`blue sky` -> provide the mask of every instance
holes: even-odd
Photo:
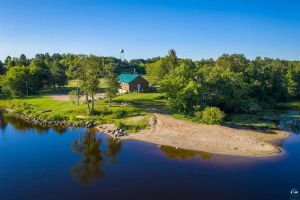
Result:
[[[65,53],[80,53],[119,57],[119,49],[124,47],[126,59],[139,58],[145,58],[165,55],[169,49],[174,48],[177,52],[179,57],[183,57],[195,59],[208,58],[215,58],[224,53],[242,53],[251,59],[257,56],[300,60],[300,0],[294,0],[197,0],[81,0],[0,0],[0,59],[4,59],[7,55],[18,56],[23,53],[30,57],[38,53],[54,52]]]

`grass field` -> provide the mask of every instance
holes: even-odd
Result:
[[[66,86],[67,87],[76,88],[78,83],[78,80],[69,80]],[[104,78],[100,78],[99,83],[100,81],[99,86],[101,88],[105,88],[106,86],[105,79]]]
[[[11,109],[16,113],[21,113],[31,117],[37,117],[44,120],[66,121],[78,124],[82,123],[88,120],[94,120],[96,124],[114,123],[119,126],[122,125],[127,127],[130,131],[134,132],[146,126],[147,122],[146,118],[144,118],[139,121],[135,121],[131,123],[130,118],[138,116],[145,116],[150,115],[145,106],[166,106],[166,101],[160,93],[129,93],[116,97],[112,105],[109,104],[107,99],[97,100],[95,103],[95,111],[93,116],[88,116],[87,105],[82,103],[78,106],[70,101],[57,101],[50,98],[46,95],[38,95],[26,97],[18,97],[11,99],[5,99],[0,101],[0,107],[6,107]]]

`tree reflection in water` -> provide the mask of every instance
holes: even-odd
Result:
[[[160,148],[168,158],[176,159],[181,160],[186,160],[191,159],[195,157],[199,157],[202,160],[209,160],[212,158],[212,154],[207,152],[201,152],[189,150],[181,149],[168,146],[161,146]]]
[[[61,135],[65,133],[66,133],[67,129],[67,127],[59,126],[55,126],[51,128],[56,132]]]
[[[122,145],[121,141],[118,141],[112,138],[113,137],[108,137],[108,141],[107,150],[105,152],[108,157],[110,165],[111,164],[115,164],[117,160],[118,159],[116,159],[118,155],[121,151]]]
[[[72,173],[74,177],[78,182],[82,184],[87,185],[104,176],[103,169],[103,157],[102,153],[100,149],[101,139],[96,137],[96,129],[87,129],[87,131],[83,138],[79,137],[73,141],[72,148],[74,152],[77,152],[82,154],[83,155],[83,159],[74,166],[71,170]]]
[[[296,134],[300,134],[300,120],[299,118],[300,112],[294,111],[293,112],[289,112],[285,115],[283,115],[280,119],[280,130],[282,130],[295,133]]]
[[[6,128],[8,123],[7,122],[4,117],[4,113],[0,110],[0,129],[3,130]]]
[[[1,128],[3,131],[6,127],[9,122],[14,128],[15,129],[19,131],[34,130],[36,130],[36,133],[41,134],[45,134],[50,129],[48,128],[37,125],[31,123],[16,117],[11,114],[7,113],[3,113],[0,115],[1,121]]]
[[[108,142],[106,150],[101,150],[100,147],[102,142],[101,138],[97,137],[96,132],[98,131],[95,129],[87,129],[86,133],[82,135],[78,132],[78,137],[73,141],[72,145],[72,149],[74,152],[82,154],[83,159],[76,164],[71,170],[73,176],[80,184],[87,185],[91,184],[95,181],[100,179],[104,176],[103,167],[105,160],[106,156],[107,156],[109,163],[112,164],[116,163],[116,159],[121,150],[121,142],[116,141],[110,137],[107,138]]]

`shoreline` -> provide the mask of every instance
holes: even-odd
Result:
[[[142,130],[137,133],[127,134],[123,129],[118,129],[112,124],[105,124],[96,126],[90,121],[85,122],[84,124],[78,125],[66,122],[52,122],[41,120],[35,117],[30,117],[20,114],[13,114],[14,116],[33,124],[48,127],[60,126],[63,127],[69,127],[88,128],[95,127],[101,132],[107,134],[112,137],[122,140],[136,140],[158,145],[164,145],[182,149],[207,152],[216,154],[249,157],[263,157],[278,156],[284,153],[279,144],[279,143],[289,136],[288,132],[276,130],[261,130],[239,129],[230,127],[215,125],[207,125],[176,119],[168,115],[156,114],[149,122],[150,128]],[[13,113],[11,109],[5,108],[3,110],[9,113]]]
[[[26,115],[18,113],[13,113],[13,110],[8,108],[0,108],[0,112],[1,110],[3,111],[13,115],[16,118],[18,118],[34,125],[40,126],[42,127],[49,128],[57,126],[65,128],[71,127],[80,128],[90,128],[95,127],[95,126],[92,120],[88,120],[84,123],[80,124],[75,124],[70,122],[62,121],[51,121],[39,119],[38,117],[30,117]]]
[[[154,144],[170,146],[182,149],[207,152],[212,153],[226,155],[250,157],[263,157],[278,156],[283,154],[283,151],[278,143],[284,142],[282,141],[289,136],[288,132],[276,130],[268,131],[258,131],[254,130],[238,129],[216,125],[206,125],[175,119],[170,116],[157,114],[157,122],[149,129],[143,130],[138,133],[119,138],[122,140],[137,140]]]

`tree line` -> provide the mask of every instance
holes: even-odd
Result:
[[[89,113],[93,113],[94,107],[94,96],[99,90],[99,78],[105,78],[107,86],[106,93],[110,100],[116,95],[118,84],[116,75],[124,70],[128,73],[133,73],[134,69],[139,69],[138,73],[145,73],[152,86],[158,88],[169,100],[171,109],[175,112],[191,116],[195,116],[208,107],[216,107],[225,112],[235,112],[254,113],[282,101],[300,98],[300,62],[258,57],[252,60],[248,59],[243,54],[225,54],[216,59],[204,59],[196,61],[189,59],[178,58],[175,50],[170,50],[166,56],[147,59],[135,59],[128,61],[121,60],[113,57],[102,57],[91,55],[57,54],[38,54],[33,58],[29,59],[23,54],[18,58],[7,57],[4,62],[0,62],[0,90],[5,93],[17,95],[34,94],[46,87],[56,88],[65,85],[69,79],[78,80],[77,89],[70,92],[74,102],[79,103],[80,95],[85,95]]]
[[[0,62],[0,90],[4,93],[14,95],[25,95],[36,94],[42,89],[51,87],[54,89],[66,85],[68,80],[77,80],[76,90],[69,91],[71,100],[79,105],[80,96],[84,96],[88,108],[88,112],[91,116],[94,112],[95,95],[100,91],[100,79],[104,78],[106,82],[106,86],[105,91],[110,103],[117,93],[119,84],[117,78],[118,72],[123,70],[126,71],[131,70],[131,72],[140,70],[145,73],[144,64],[149,61],[143,59],[130,61],[122,60],[112,57],[102,57],[91,55],[58,54],[52,55],[45,53],[47,54],[38,54],[33,58],[29,59],[28,60],[24,54],[17,58],[6,57],[4,63]]]
[[[68,82],[66,81],[75,77],[69,73],[74,67],[74,61],[81,60],[77,58],[83,58],[94,57],[96,64],[99,69],[106,65],[111,65],[113,73],[117,74],[122,72],[131,73],[135,71],[140,74],[145,74],[145,64],[152,61],[152,59],[144,60],[146,59],[136,59],[128,61],[119,59],[112,57],[106,57],[92,56],[69,54],[60,54],[56,53],[51,55],[47,53],[45,54],[38,54],[33,58],[29,59],[23,54],[18,57],[13,58],[9,56],[2,63],[0,60],[0,90],[4,93],[16,95],[34,94],[46,87],[51,87],[55,88],[63,86]]]
[[[67,81],[67,77],[66,73],[67,67],[64,62],[65,61],[60,54],[54,54],[51,56],[48,54],[38,54],[32,59],[27,59],[23,53],[19,58],[12,58],[8,56],[5,60],[3,64],[0,64],[0,72],[1,90],[6,93],[16,95],[21,95],[37,93],[41,89],[47,86],[59,87],[65,85]]]
[[[170,50],[168,54],[156,61],[146,65],[147,77],[153,85],[157,85],[160,89],[170,101],[171,109],[175,112],[181,113],[192,116],[208,107],[217,107],[223,111],[228,112],[238,112],[253,113],[270,106],[274,105],[275,103],[292,99],[296,99],[300,97],[300,62],[258,57],[253,60],[249,60],[243,54],[225,54],[216,59],[206,59],[195,61],[188,59],[181,59],[177,58],[175,50]]]

